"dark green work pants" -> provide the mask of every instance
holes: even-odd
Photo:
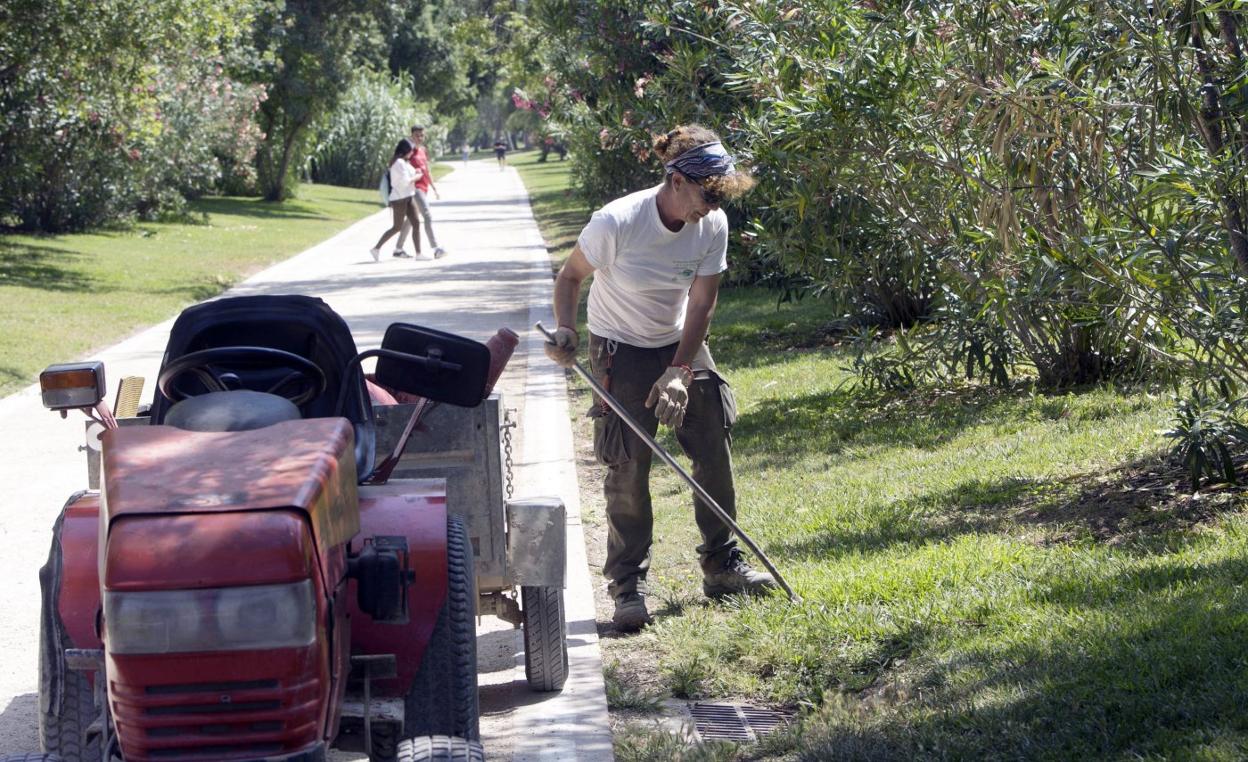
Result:
[[[596,397],[594,415],[595,456],[608,469],[604,487],[609,535],[604,574],[609,579],[612,596],[644,589],[644,580],[649,567],[653,525],[649,477],[653,454],[647,444]],[[683,425],[674,431],[680,446],[692,462],[692,476],[723,509],[736,520],[729,431],[736,418],[735,399],[729,386],[717,374],[705,344],[693,365],[695,372]],[[674,359],[677,344],[656,348],[640,348],[591,335],[589,351],[593,375],[651,437],[657,433],[658,421],[653,410],[644,407],[651,388]],[[694,498],[694,515],[704,543],[697,548],[704,571],[722,564],[736,543],[728,526],[699,498]]]

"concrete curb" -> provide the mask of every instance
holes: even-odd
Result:
[[[550,762],[554,761],[607,762],[614,760],[597,631],[595,603],[586,553],[567,397],[567,379],[563,370],[544,356],[543,340],[532,325],[539,321],[553,326],[553,289],[548,251],[540,237],[535,241],[543,256],[534,259],[528,331],[524,332],[524,349],[528,368],[523,422],[545,421],[548,425],[526,427],[523,444],[524,482],[556,490],[566,505],[568,538],[564,598],[569,657],[569,679],[561,693],[547,700],[518,707],[515,725],[528,731],[518,738],[512,759],[516,762]],[[518,676],[523,679],[523,659],[518,660]]]

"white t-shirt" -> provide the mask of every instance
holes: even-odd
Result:
[[[415,183],[419,178],[418,171],[405,159],[400,159],[392,162],[389,169],[391,190],[389,196],[391,202],[411,197],[415,194]]]
[[[577,242],[595,272],[588,299],[588,325],[591,333],[638,347],[654,348],[679,342],[684,324],[689,289],[695,277],[716,275],[726,270],[728,225],[725,213],[717,208],[695,223],[687,223],[675,233],[662,224],[656,200],[661,185],[614,200],[594,213]]]

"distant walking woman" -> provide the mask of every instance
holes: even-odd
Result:
[[[408,139],[401,139],[396,147],[389,168],[390,191],[389,196],[389,204],[393,217],[392,225],[380,238],[375,246],[370,251],[374,261],[379,261],[382,245],[390,238],[402,230],[404,219],[408,220],[414,230],[419,230],[420,218],[415,201],[416,183],[423,174],[408,161],[415,148],[414,144]],[[420,254],[420,239],[417,234],[413,239],[413,246],[418,257]],[[410,255],[396,251],[394,256],[408,258]]]

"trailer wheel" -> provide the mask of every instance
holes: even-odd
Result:
[[[404,735],[456,736],[472,740],[479,739],[479,718],[475,618],[476,593],[472,551],[463,519],[448,514],[447,539],[448,579],[447,594],[419,670],[406,696]]]
[[[398,756],[399,762],[484,762],[484,751],[479,743],[458,737],[438,736],[417,737],[401,742]]]
[[[372,752],[369,758],[369,762],[394,762],[397,757],[397,747],[399,735],[396,725],[385,723],[373,724],[372,731],[371,744]]]
[[[50,759],[58,759],[64,762],[97,762],[102,759],[99,740],[94,740],[89,744],[84,744],[84,733],[97,716],[92,687],[86,675],[79,671],[66,668],[63,661],[50,660],[49,656],[56,646],[48,641],[50,635],[41,624],[39,662],[41,690],[58,682],[64,687],[59,716],[51,705],[44,711],[42,696],[38,724],[40,744]]]
[[[561,690],[566,680],[569,668],[566,634],[566,627],[562,592],[561,588],[549,586],[523,586],[521,590],[526,678],[532,690],[546,692]]]

